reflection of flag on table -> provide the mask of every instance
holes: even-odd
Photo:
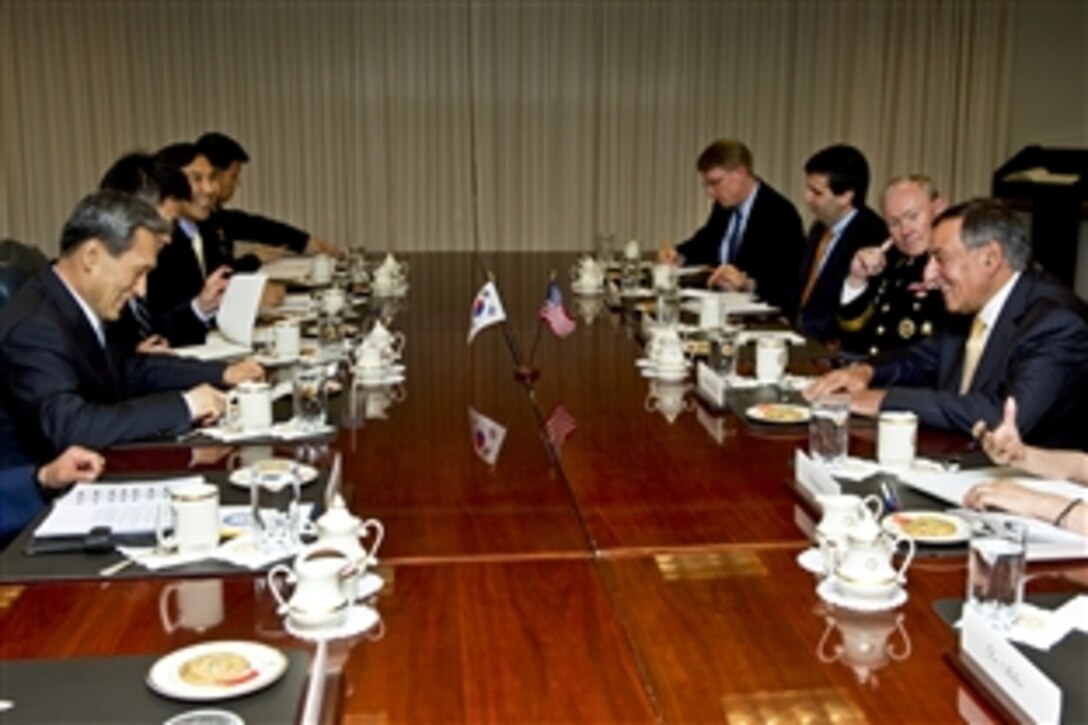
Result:
[[[494,465],[498,458],[507,432],[505,427],[484,415],[469,407],[469,420],[474,450],[479,457],[490,465]]]
[[[567,410],[564,404],[560,403],[553,408],[547,417],[544,424],[544,432],[547,439],[557,453],[565,440],[576,428],[576,421],[572,414]]]
[[[497,288],[492,281],[487,281],[477,294],[472,306],[470,324],[468,335],[468,343],[471,343],[478,332],[489,326],[507,319]]]
[[[563,307],[562,293],[557,282],[553,280],[549,283],[545,301],[539,313],[539,317],[546,323],[550,331],[559,338],[564,338],[573,333],[576,327],[576,323]]]

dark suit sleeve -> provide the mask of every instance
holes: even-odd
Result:
[[[880,388],[921,386],[936,387],[941,353],[942,349],[952,344],[947,333],[924,339],[904,349],[883,355],[871,362],[874,370],[871,386]]]
[[[204,383],[219,386],[223,386],[223,376],[226,365],[221,362],[196,361],[158,354],[154,355],[135,354],[126,357],[123,361],[126,394],[133,396],[181,390],[185,390]]]
[[[45,505],[35,478],[35,466],[21,466],[14,468],[0,470],[0,544],[20,532]]]
[[[5,373],[19,384],[10,387],[10,394],[24,424],[36,423],[53,456],[73,444],[100,449],[123,442],[176,435],[188,429],[191,423],[188,408],[180,392],[160,392],[115,403],[96,401],[88,398],[79,378],[78,363],[63,331],[47,318],[32,318],[9,330],[2,349]]]
[[[265,217],[231,209],[223,209],[218,214],[218,222],[227,238],[233,241],[251,242],[286,247],[297,253],[302,253],[305,249],[310,236],[307,232],[285,223]]]
[[[694,265],[703,264],[717,267],[720,262],[720,247],[729,216],[728,212],[715,202],[705,224],[695,232],[693,236],[677,246],[677,252],[683,257],[685,264]]]
[[[1030,441],[1035,430],[1071,397],[1072,392],[1081,384],[1088,359],[1088,327],[1080,316],[1070,309],[1046,305],[1035,310],[1019,324],[1015,340],[989,340],[987,344],[1013,344],[1006,357],[1000,384],[983,386],[982,392],[959,395],[959,391],[889,387],[881,409],[892,410],[903,409],[915,411],[923,425],[969,433],[976,420],[985,420],[990,427],[1000,423],[1005,399],[1012,395],[1018,402],[1017,424],[1024,439]],[[888,382],[894,386],[899,382],[893,378]],[[904,382],[912,384],[907,377]]]
[[[761,228],[756,228],[755,209],[743,244],[752,244],[758,247],[751,256],[752,261],[744,271],[756,280],[756,295],[767,302],[780,308],[790,320],[795,316],[801,292],[797,283],[805,253],[805,238],[801,218],[792,203],[777,193],[771,198],[772,190],[767,187],[767,194],[773,201],[762,211]],[[757,195],[756,205],[761,201]],[[761,188],[760,195],[765,194]]]
[[[153,314],[154,325],[157,332],[167,339],[172,346],[200,345],[205,342],[209,327],[204,321],[199,318],[193,309],[191,300],[186,300]]]

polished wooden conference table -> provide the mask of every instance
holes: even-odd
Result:
[[[337,687],[325,717],[344,722],[759,722],[948,721],[997,715],[945,661],[957,638],[932,609],[934,599],[962,596],[966,574],[962,556],[925,559],[911,567],[908,602],[895,612],[863,616],[829,608],[815,594],[815,580],[794,561],[807,544],[812,512],[793,489],[793,450],[806,445],[806,428],[755,426],[731,412],[693,408],[671,422],[646,407],[649,384],[632,362],[639,356],[637,315],[566,296],[568,307],[582,315],[575,335],[560,341],[545,332],[534,361],[541,377],[530,387],[515,379],[510,348],[531,349],[550,271],[565,281],[574,254],[409,255],[411,288],[404,301],[380,309],[406,337],[404,400],[377,405],[367,419],[345,392],[334,408],[342,429],[329,448],[305,451],[327,463],[334,450],[343,454],[345,492],[355,513],[382,520],[387,534],[380,555],[386,587],[378,600],[382,630],[332,645],[329,662]],[[261,575],[241,572],[215,581],[209,591],[222,598],[222,614],[196,626],[167,622],[160,609],[170,590],[187,582],[129,572],[122,578],[0,586],[0,660],[61,659],[162,654],[190,643],[214,639],[254,639],[288,647],[311,647],[284,633]],[[469,306],[486,270],[494,274],[510,318],[509,337],[494,326],[466,345]],[[469,424],[469,407],[506,427],[506,439],[494,466],[477,457]],[[111,471],[151,471],[172,457],[141,448],[109,452]],[[559,403],[575,417],[578,426],[555,455],[543,437],[542,423]],[[949,435],[922,435],[922,453],[962,453],[968,442]],[[851,433],[854,453],[872,454],[872,426],[859,421]]]

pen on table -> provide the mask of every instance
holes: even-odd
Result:
[[[886,511],[891,512],[899,510],[899,501],[891,489],[886,482],[881,482],[881,491]]]

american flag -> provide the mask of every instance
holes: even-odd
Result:
[[[539,316],[547,325],[550,331],[559,338],[564,338],[573,333],[576,327],[575,321],[563,307],[562,293],[557,282],[553,280],[549,284],[544,303],[540,309]]]
[[[546,419],[543,427],[546,438],[557,453],[568,436],[576,430],[577,425],[574,417],[567,409],[564,404],[559,403],[551,410]]]

